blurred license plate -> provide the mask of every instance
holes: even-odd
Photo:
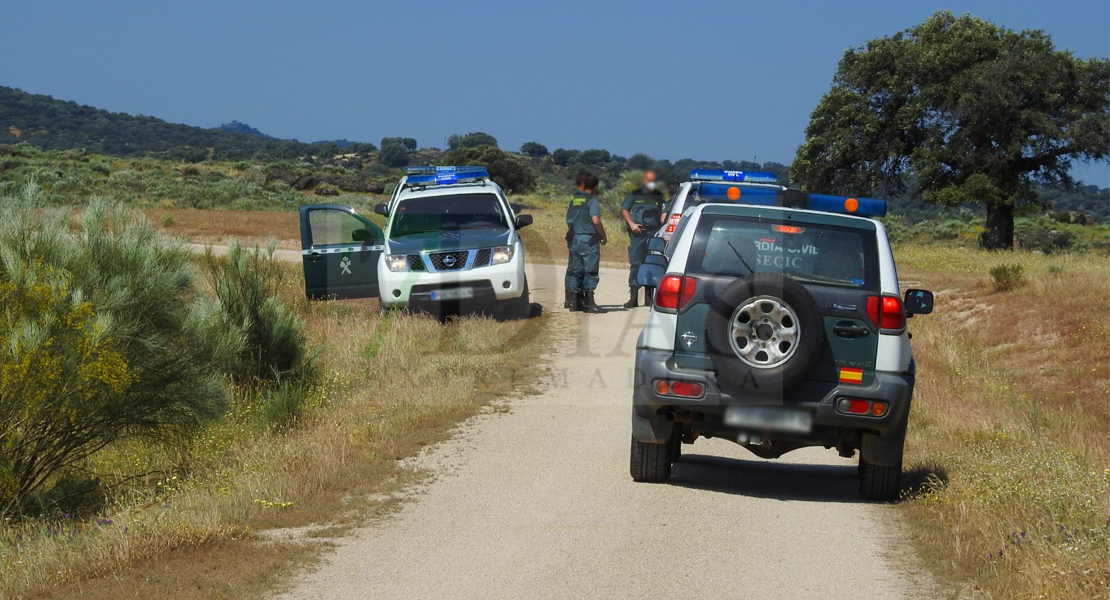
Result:
[[[757,406],[731,406],[726,409],[724,420],[726,425],[735,427],[774,431],[802,433],[810,433],[812,426],[812,415],[808,412],[781,407]]]
[[[431,300],[455,300],[472,299],[474,295],[473,287],[462,287],[460,288],[456,288],[440,290],[435,290],[431,292]]]

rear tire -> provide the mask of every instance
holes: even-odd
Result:
[[[682,450],[682,444],[681,433],[676,429],[669,442],[668,441],[669,451],[669,459],[672,464],[679,462],[681,460]]]
[[[861,456],[859,464],[859,492],[864,499],[876,502],[891,502],[897,500],[900,494],[901,463],[894,466],[881,466],[868,463]]]
[[[633,437],[631,442],[630,473],[633,480],[637,482],[656,483],[664,483],[671,475],[671,462],[672,446],[671,442],[656,444],[639,442]]]
[[[740,396],[750,393],[777,393],[804,379],[819,359],[825,344],[824,326],[817,302],[804,286],[789,277],[775,273],[755,273],[737,280],[720,291],[710,309],[705,326],[707,348],[717,376],[717,384],[731,396]],[[782,304],[795,314],[790,319],[790,327],[797,332],[788,356],[765,366],[753,365],[748,359],[742,358],[734,346],[738,343],[733,326],[747,313],[742,309],[758,297],[767,297],[769,305]],[[774,336],[774,329],[770,329],[766,336]],[[772,337],[768,340],[773,346],[776,339]],[[765,335],[760,343],[767,343],[768,339]],[[788,341],[778,342],[780,348]],[[748,346],[759,351],[759,346]],[[757,300],[755,306],[763,306]]]

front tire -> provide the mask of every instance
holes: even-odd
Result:
[[[525,281],[522,295],[518,298],[505,301],[501,308],[501,320],[521,320],[531,318],[531,307],[530,296],[527,281]]]
[[[671,465],[672,443],[642,443],[632,437],[631,443],[630,470],[632,479],[637,482],[656,483],[664,483],[671,475]]]
[[[883,466],[871,464],[864,460],[861,455],[859,466],[859,492],[864,499],[876,502],[891,502],[897,500],[900,494],[901,463],[893,466]]]

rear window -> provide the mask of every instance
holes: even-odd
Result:
[[[687,269],[687,273],[717,276],[743,277],[753,271],[757,273],[779,273],[803,282],[848,287],[872,291],[879,290],[877,245],[874,232],[852,228],[737,217],[703,216],[696,234]]]
[[[490,192],[480,194],[459,194],[409,198],[398,203],[391,226],[390,235],[396,237],[445,230],[484,229],[509,229],[508,221],[498,197]]]

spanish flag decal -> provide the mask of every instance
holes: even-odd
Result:
[[[839,379],[840,383],[855,384],[862,384],[863,376],[863,372],[861,369],[847,368],[840,368],[839,373]]]

